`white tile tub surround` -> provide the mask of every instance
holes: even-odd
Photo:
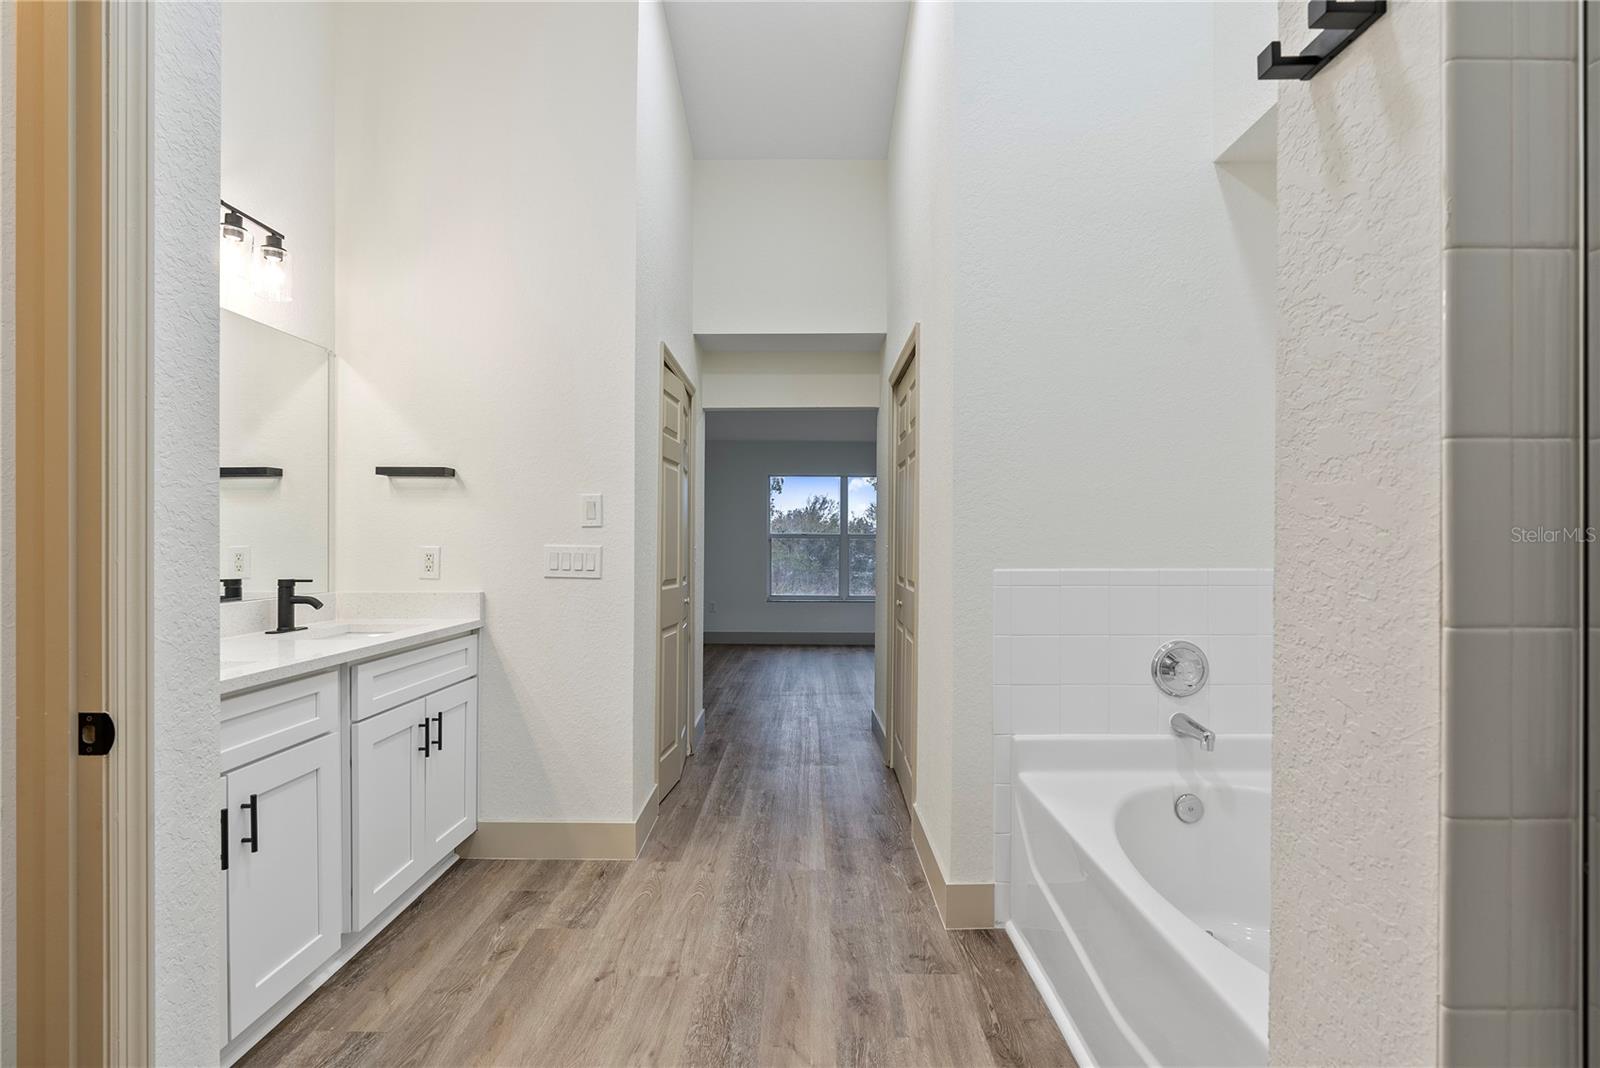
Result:
[[[1268,569],[1003,569],[994,571],[994,776],[996,924],[1010,917],[1011,747],[1014,734],[1165,734],[1171,713],[1183,709],[1224,737],[1230,733],[1270,733],[1271,725],[1272,572]],[[1203,691],[1188,698],[1172,698],[1158,691],[1150,676],[1150,661],[1160,644],[1178,637],[1196,642],[1208,657],[1212,673]]]
[[[1445,7],[1445,251],[1443,693],[1440,1054],[1448,1064],[1564,1064],[1576,1061],[1578,969],[1577,545],[1564,532],[1578,525],[1577,488],[1577,6],[1574,2],[1458,0]]]

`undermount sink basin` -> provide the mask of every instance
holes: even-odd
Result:
[[[296,640],[325,640],[379,637],[399,632],[410,628],[413,624],[362,623],[355,622],[313,627],[307,631],[293,635]]]

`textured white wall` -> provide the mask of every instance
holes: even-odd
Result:
[[[698,160],[694,165],[693,329],[698,333],[883,333],[885,320],[885,162],[877,160]]]
[[[952,204],[953,200],[955,17],[953,5],[924,0],[913,5],[908,23],[887,166],[888,315],[882,374],[888,375],[914,325],[921,323],[920,378],[920,529],[918,707],[918,810],[945,876],[965,881],[978,877],[971,862],[955,874],[950,865],[953,664],[948,653],[953,643],[952,560],[954,445],[954,316]],[[890,426],[892,400],[886,388],[880,399],[879,471],[893,471]],[[886,569],[877,593],[877,647],[889,649]],[[885,707],[886,658],[878,658],[876,685],[879,720]],[[887,561],[886,531],[880,530],[878,558]],[[990,804],[986,793],[981,816],[987,822]],[[987,702],[973,713],[987,721]]]
[[[873,631],[874,604],[865,602],[768,602],[768,477],[777,474],[872,475],[877,467],[875,442],[772,442],[715,440],[707,443],[705,490],[706,553],[709,563],[705,576],[706,626],[712,632],[815,632],[865,634]]]
[[[703,406],[707,408],[744,409],[813,407],[830,408],[877,407],[881,390],[881,353],[823,352],[781,353],[704,352],[701,356]]]
[[[1212,145],[1214,154],[1224,152],[1255,126],[1277,101],[1277,82],[1258,80],[1256,60],[1260,51],[1277,36],[1277,6],[1275,0],[1216,0],[1206,5],[1211,13],[1213,67],[1212,86]],[[1259,141],[1267,159],[1271,159],[1272,130],[1264,128],[1267,138],[1251,138],[1252,145]]]
[[[663,3],[649,0],[638,7],[637,138],[637,270],[635,296],[635,347],[636,365],[634,446],[635,484],[634,646],[633,799],[635,813],[647,801],[656,777],[655,732],[660,459],[660,345],[666,343],[694,386],[700,378],[691,328],[693,153]],[[694,537],[695,639],[691,655],[691,719],[697,716],[701,703],[705,539],[702,525]],[[703,414],[696,402],[693,481],[704,486]]]
[[[231,0],[223,5],[223,87],[222,197],[284,231],[293,269],[293,300],[284,304],[261,301],[246,289],[224,288],[222,306],[329,349],[334,339],[333,173],[334,169],[334,5],[320,2],[272,3]]]
[[[1274,1064],[1434,1064],[1437,1048],[1439,918],[1441,301],[1441,4],[1399,2],[1341,58],[1310,83],[1283,83],[1278,114],[1279,307],[1273,786],[1271,1053]],[[1307,40],[1304,4],[1285,1],[1280,11],[1286,50]]]
[[[638,336],[634,324],[638,198],[635,136],[637,15],[631,4],[344,5],[337,14],[337,285],[336,574],[346,590],[482,589],[487,610],[481,653],[480,810],[484,820],[632,820],[635,815],[635,536]],[[548,542],[601,544],[606,576],[597,582],[541,578],[540,546]],[[378,463],[451,464],[461,472],[455,481],[418,483],[374,477]],[[578,494],[604,492],[608,525],[598,530],[580,528]],[[429,584],[416,578],[417,545],[442,545],[443,580]]]
[[[221,136],[221,12],[218,4],[200,2],[150,5],[152,451],[153,739],[153,970],[154,1064],[214,1065],[219,1053],[217,1024],[222,987],[222,917],[216,875],[218,710],[217,639],[219,623],[215,568],[217,556],[218,320],[217,206]]]
[[[937,363],[924,364],[924,506],[940,480],[958,485],[950,541],[924,511],[923,649],[948,641],[954,654],[937,660],[974,666],[941,680],[921,669],[922,785],[949,774],[949,823],[929,836],[946,835],[950,878],[984,882],[992,875],[989,733],[992,613],[989,573],[993,567],[1261,567],[1270,563],[1272,518],[1273,203],[1270,170],[1260,167],[1217,168],[1212,163],[1210,13],[1204,4],[968,4],[955,9],[954,382],[943,380]],[[1139,40],[1133,52],[1100,47],[1106,40]],[[907,214],[908,227],[925,226],[926,209]],[[942,575],[927,570],[948,552]]]

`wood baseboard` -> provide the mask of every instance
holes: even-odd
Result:
[[[658,791],[654,789],[636,819],[628,822],[480,821],[477,831],[458,848],[458,855],[471,859],[521,859],[632,860],[637,858],[655,825],[658,812]]]
[[[707,632],[704,637],[705,645],[798,645],[875,646],[875,635],[871,632],[798,632]]]
[[[947,930],[992,928],[994,924],[994,886],[993,882],[977,883],[948,883],[929,842],[917,806],[911,808],[911,820],[915,847],[939,915]]]

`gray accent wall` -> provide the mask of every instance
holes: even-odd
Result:
[[[769,475],[873,474],[877,468],[875,442],[788,442],[709,440],[705,450],[705,632],[709,643],[720,636],[759,636],[768,641],[792,633],[797,641],[820,634],[873,634],[873,604],[869,602],[769,602],[767,598],[767,491]]]
[[[1573,532],[1582,523],[1579,501],[1577,6],[1570,2],[1458,2],[1446,5],[1444,26],[1445,350],[1443,421],[1443,691],[1440,1058],[1446,1064],[1576,1064],[1578,1057],[1578,638],[1581,547]]]

